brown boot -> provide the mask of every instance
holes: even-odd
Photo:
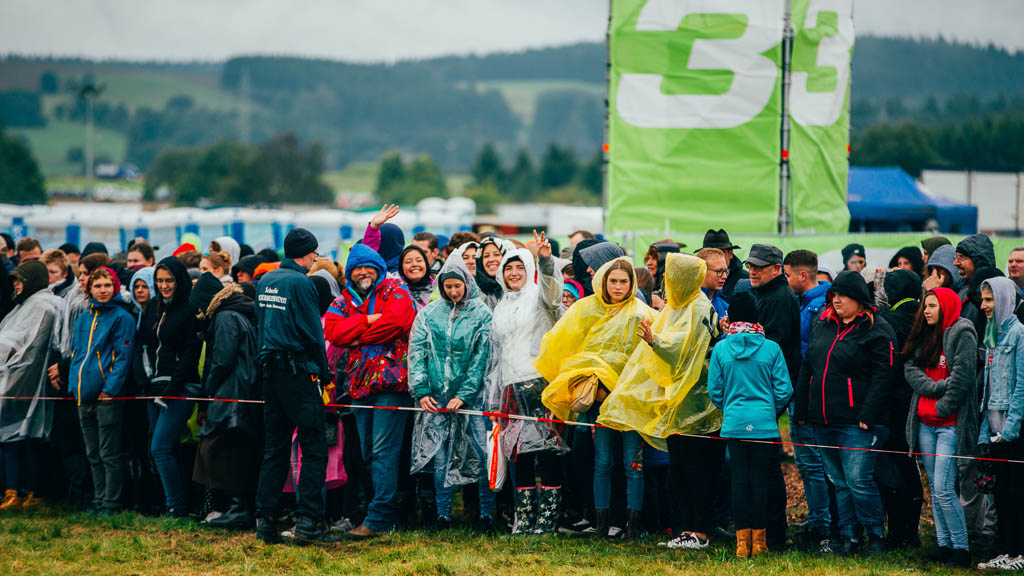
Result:
[[[766,543],[766,529],[754,529],[752,532],[752,541],[751,556],[756,556],[767,553],[769,550]]]
[[[24,509],[29,509],[38,506],[43,503],[42,499],[35,496],[33,492],[29,492],[22,501],[21,506]]]
[[[746,558],[750,556],[751,552],[751,543],[752,533],[751,529],[738,529],[736,532],[736,539],[737,543],[736,554],[737,558]]]
[[[19,509],[22,504],[22,498],[18,496],[17,490],[11,489],[6,490],[2,501],[0,501],[0,510],[8,510]]]

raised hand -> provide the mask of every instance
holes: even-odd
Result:
[[[384,204],[381,209],[373,218],[370,223],[370,226],[375,229],[379,229],[381,225],[398,215],[400,212],[398,205],[394,204]]]
[[[538,233],[535,229],[533,232],[534,238],[537,248],[537,252],[538,258],[543,259],[550,258],[552,253],[552,248],[550,243],[546,238],[545,232]]]
[[[646,319],[641,319],[638,328],[637,335],[643,340],[649,344],[653,343],[654,336],[650,320]]]

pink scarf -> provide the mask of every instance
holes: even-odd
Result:
[[[764,335],[764,330],[761,324],[757,323],[737,322],[732,322],[730,325],[728,334],[747,333],[752,333]]]

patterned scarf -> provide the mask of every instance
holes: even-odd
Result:
[[[739,322],[732,322],[730,325],[728,334],[747,333],[752,333],[764,335],[764,330],[761,324],[757,323]]]

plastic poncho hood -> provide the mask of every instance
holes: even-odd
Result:
[[[651,309],[635,297],[637,288],[634,281],[630,294],[617,304],[606,304],[599,294],[588,296],[576,302],[544,337],[534,367],[549,383],[542,394],[543,403],[560,419],[568,419],[571,400],[567,385],[573,377],[596,375],[607,390],[614,390],[619,380],[619,375],[639,342],[637,331],[640,320],[653,318]],[[621,257],[605,264],[594,274],[593,289],[600,293],[603,280],[614,262],[622,261],[633,267],[629,257]]]
[[[1000,332],[1003,328],[1003,324],[1014,315],[1018,290],[1013,281],[1004,277],[994,277],[983,282],[982,287],[987,287],[992,292],[994,300],[993,318],[987,322],[983,342],[987,348],[995,348],[998,344]]]
[[[141,314],[143,307],[135,298],[134,294],[136,282],[141,281],[145,283],[149,291],[150,300],[156,299],[156,293],[154,277],[155,271],[155,267],[151,266],[142,268],[135,272],[132,276],[128,287],[132,295],[131,300],[134,306]]]
[[[642,344],[635,349],[615,388],[603,404],[598,422],[617,429],[638,431],[655,447],[665,450],[664,438],[676,433],[706,433],[721,427],[721,413],[712,405],[707,389],[707,350],[715,330],[711,303],[700,289],[706,275],[706,263],[693,255],[668,254],[666,260],[665,289],[668,304],[658,314],[652,326],[656,338],[651,346]]]
[[[409,389],[414,398],[432,397],[442,407],[455,398],[461,399],[466,409],[481,409],[482,396],[490,360],[492,316],[486,304],[476,297],[477,288],[461,259],[453,259],[445,263],[438,278],[456,278],[466,283],[466,293],[458,303],[446,299],[432,301],[417,314],[410,335],[408,359]],[[485,428],[480,418],[448,413],[417,412],[414,423],[411,464],[412,473],[426,469],[443,446],[448,445],[445,478],[446,487],[476,482],[483,468],[482,454],[477,448],[485,445]]]

